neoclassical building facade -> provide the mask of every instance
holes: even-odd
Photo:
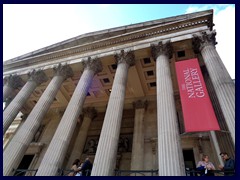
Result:
[[[157,170],[156,176],[186,176],[185,168],[194,169],[202,154],[208,154],[211,161],[217,166],[223,163],[219,156],[220,151],[227,151],[233,158],[235,154],[235,86],[215,48],[216,42],[216,32],[213,28],[213,10],[199,12],[177,16],[120,27],[84,34],[3,62],[3,100],[6,104],[3,114],[4,143],[3,152],[3,176],[10,176],[16,174],[16,169],[26,169],[30,170],[24,175],[32,175],[31,170],[35,170],[35,176],[54,176],[59,175],[59,169],[69,169],[73,161],[78,158],[83,160],[88,156],[93,163],[92,176],[110,176],[115,174],[115,170],[141,171],[146,170]],[[192,58],[198,59],[216,117],[220,127],[221,131],[210,131],[186,133],[184,127],[184,121],[175,68],[175,63]]]

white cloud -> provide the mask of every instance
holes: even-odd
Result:
[[[214,20],[216,32],[217,32],[216,39],[218,43],[216,46],[216,48],[220,56],[230,75],[234,80],[235,78],[235,7],[231,6],[229,6],[225,8],[226,9],[220,11],[215,15]]]
[[[235,79],[235,7],[232,5],[222,4],[218,5],[214,4],[216,5],[207,5],[200,7],[195,5],[193,6],[191,5],[186,11],[186,13],[190,13],[198,11],[201,11],[209,9],[214,9],[214,19],[213,21],[215,25],[213,28],[216,29],[217,35],[216,34],[216,39],[218,43],[216,46],[216,48],[222,60],[232,79]]]

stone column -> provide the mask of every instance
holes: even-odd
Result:
[[[40,70],[37,71],[35,70],[32,71],[28,73],[29,78],[28,82],[24,85],[20,91],[4,111],[3,114],[3,121],[4,133],[5,133],[21,109],[22,107],[26,102],[36,87],[42,83],[47,81],[48,79],[46,75]]]
[[[114,79],[113,85],[108,104],[103,124],[99,141],[91,175],[94,176],[109,176],[114,175],[114,170],[116,165],[117,151],[118,147],[118,143],[120,132],[124,102],[126,85],[127,83],[128,72],[128,68],[135,64],[134,53],[131,51],[125,53],[123,49],[120,54],[115,55],[116,60],[118,65]]]
[[[24,123],[21,127],[17,132],[5,150],[3,155],[4,159],[4,173],[2,173],[6,176],[13,175],[13,168],[16,169],[21,161],[23,157],[25,152],[32,141],[37,131],[40,126],[45,114],[47,113],[63,81],[67,78],[73,75],[73,73],[70,67],[66,66],[58,65],[58,67],[54,68],[55,74],[55,75],[38,101]]]
[[[15,75],[10,75],[5,77],[4,80],[3,95],[3,101],[4,101],[11,96],[11,93],[15,90],[13,89],[18,89],[16,88],[23,86],[23,82],[21,78],[18,75],[14,74]]]
[[[92,81],[94,75],[102,70],[101,62],[97,59],[93,59],[89,58],[88,60],[83,62],[84,70],[76,88],[68,105],[61,120],[49,146],[46,152],[38,170],[36,176],[53,176],[57,175],[58,169],[61,168],[62,164],[68,148],[70,140],[72,136],[77,123],[78,118],[82,110],[83,104]]]
[[[177,120],[176,109],[174,99],[174,95],[171,76],[169,63],[169,59],[172,55],[172,47],[169,41],[165,43],[161,42],[157,45],[152,45],[152,53],[156,61],[156,71],[157,75],[156,77],[157,83],[156,81],[157,87],[157,116],[158,136],[158,140],[159,176],[180,176],[185,175],[184,168],[183,154],[180,142],[179,132],[177,124]]]
[[[147,104],[147,101],[143,101],[139,100],[135,102],[134,103],[133,105],[135,109],[134,125],[133,142],[132,148],[131,163],[131,170],[143,170],[144,168],[144,127],[144,115]]]
[[[210,141],[212,144],[215,150],[217,158],[218,158],[219,163],[223,166],[224,166],[224,164],[223,160],[219,154],[221,153],[218,141],[217,140],[216,134],[215,131],[210,131],[209,135],[210,137]]]
[[[74,145],[73,150],[69,159],[68,168],[72,164],[75,159],[80,159],[81,156],[83,151],[87,136],[90,125],[92,121],[96,116],[97,114],[97,110],[96,112],[95,108],[89,108],[91,107],[83,109],[84,116],[82,124],[79,131]]]
[[[225,118],[226,123],[230,132],[230,133],[235,146],[235,85],[229,74],[226,69],[222,61],[215,48],[216,43],[217,44],[215,39],[216,33],[215,31],[209,32],[211,31],[205,31],[207,32],[202,32],[201,35],[193,35],[193,46],[195,53],[196,53],[200,52],[202,56],[207,69],[215,91],[220,105]]]

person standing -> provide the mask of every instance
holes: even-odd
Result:
[[[92,165],[92,164],[88,157],[85,159],[85,161],[82,166],[81,168],[82,174],[82,176],[90,176],[91,175]]]
[[[219,166],[220,170],[224,171],[224,176],[232,176],[234,175],[235,165],[235,161],[231,158],[229,157],[228,153],[224,152],[221,152],[220,155],[224,161],[224,166],[220,165]]]
[[[197,165],[197,170],[202,172],[199,174],[202,176],[214,176],[213,170],[215,170],[215,168],[212,162],[209,161],[209,156],[204,154],[203,153],[202,160],[203,161],[199,161]]]
[[[80,167],[79,169],[78,167],[80,163],[80,160],[79,159],[75,159],[72,165],[70,173],[69,172],[68,176],[75,176],[78,171],[80,171]]]

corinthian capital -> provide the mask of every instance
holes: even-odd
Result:
[[[97,116],[97,112],[95,108],[93,107],[88,107],[83,109],[84,116],[86,116],[90,118],[91,119],[95,118]]]
[[[39,85],[42,83],[46,82],[48,79],[48,78],[45,73],[41,70],[33,70],[28,73],[29,80],[34,81]]]
[[[62,76],[66,79],[73,76],[74,75],[72,69],[69,65],[65,64],[63,64],[59,63],[58,65],[53,68],[55,75],[56,76]]]
[[[153,55],[154,59],[157,59],[158,56],[162,54],[168,55],[166,56],[170,59],[172,58],[173,50],[172,46],[170,42],[171,41],[168,41],[164,43],[161,41],[156,45],[152,44],[151,47],[152,57]]]
[[[130,50],[128,51],[120,50],[122,51],[118,54],[114,54],[116,55],[114,56],[116,61],[116,64],[125,63],[126,63],[130,66],[133,66],[135,63],[135,57],[134,52]]]
[[[24,84],[23,80],[17,75],[15,74],[13,75],[11,75],[4,77],[4,84],[5,84],[13,88],[13,89],[17,89],[19,87],[23,86]]]
[[[138,100],[134,102],[133,103],[133,107],[136,109],[146,109],[148,104],[148,102],[146,101]]]
[[[200,34],[193,34],[193,38],[192,41],[193,49],[195,53],[199,53],[203,48],[203,47],[211,45],[209,46],[215,46],[217,44],[215,36],[216,36],[216,31],[214,30],[210,32],[203,32]]]
[[[96,58],[92,59],[93,58],[89,57],[88,60],[86,60],[82,62],[84,69],[89,69],[94,71],[95,73],[96,74],[102,71],[102,64],[100,60],[101,59]]]

